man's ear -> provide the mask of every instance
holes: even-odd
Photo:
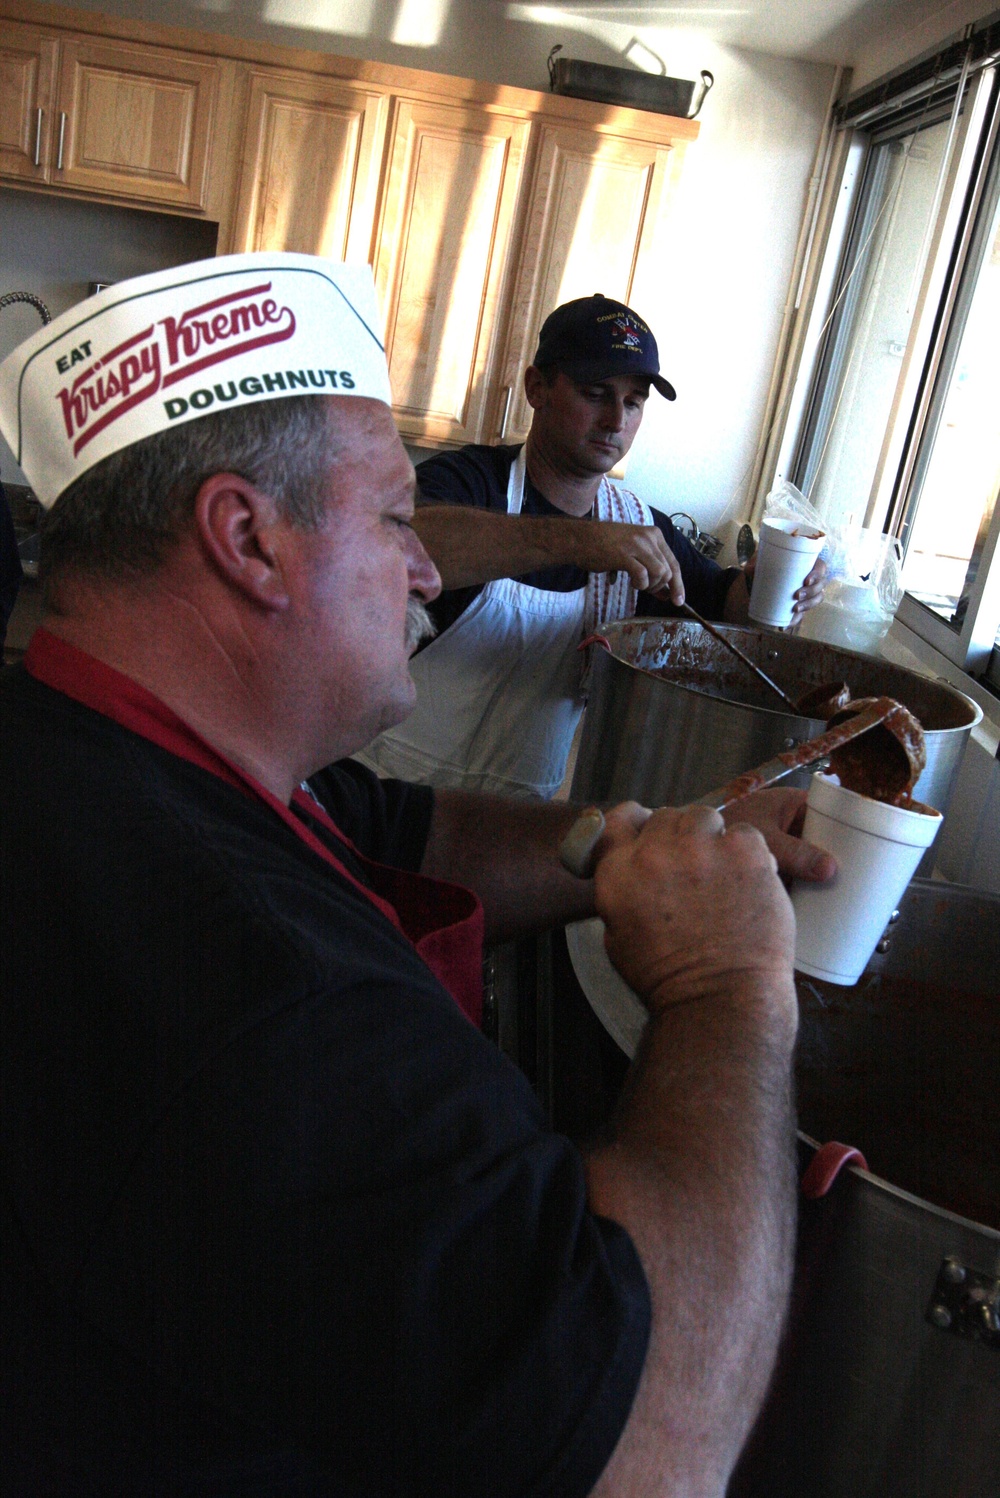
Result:
[[[231,473],[217,473],[202,482],[195,499],[193,521],[199,543],[218,573],[261,608],[280,611],[288,606],[289,596],[275,543],[279,517],[276,501],[241,476]]]
[[[524,370],[524,389],[527,402],[532,409],[538,409],[543,402],[548,383],[541,371],[534,366],[530,365]]]

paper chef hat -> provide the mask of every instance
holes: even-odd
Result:
[[[212,412],[283,396],[327,394],[361,395],[392,403],[370,267],[346,266],[306,255],[257,253],[201,261],[119,283],[74,307],[24,342],[0,366],[0,427],[41,503],[48,509],[70,484],[105,457],[148,436]]]

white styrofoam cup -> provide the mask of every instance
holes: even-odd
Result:
[[[794,611],[794,595],[811,570],[825,540],[825,534],[795,520],[773,519],[762,522],[749,606],[749,617],[757,623],[783,627],[791,623]]]
[[[833,856],[839,867],[830,884],[794,883],[791,896],[796,918],[795,967],[799,972],[850,987],[858,981],[927,847],[932,844],[943,819],[941,813],[928,807],[905,808],[876,801],[840,786],[836,779],[816,773],[810,785],[802,837]]]

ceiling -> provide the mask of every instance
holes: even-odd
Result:
[[[951,0],[635,0],[563,0],[562,4],[537,5],[532,10],[560,11],[593,20],[647,28],[661,26],[690,26],[718,43],[813,61],[843,64],[853,64],[862,50],[889,35],[916,30],[940,17],[939,36],[957,28],[965,17],[958,12],[969,9]],[[982,0],[982,14],[994,8],[990,0]],[[950,25],[949,13],[954,13],[954,23]]]

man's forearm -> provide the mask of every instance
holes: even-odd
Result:
[[[571,518],[518,516],[455,505],[420,506],[413,517],[413,526],[439,571],[445,591],[479,585],[498,578],[519,576],[557,564],[586,565],[580,551],[578,529],[591,523]]]
[[[766,1393],[789,1293],[794,1243],[794,1131],[790,1076],[794,994],[779,999],[750,985],[718,1000],[681,1004],[652,1017],[608,1142],[595,1149],[587,1163],[591,1208],[627,1227],[643,1262],[652,1293],[653,1323],[649,1353],[630,1421],[594,1495],[657,1494],[674,1498],[722,1498],[726,1481]]]
[[[585,572],[627,572],[636,588],[668,594],[677,605],[683,601],[684,587],[679,564],[657,527],[584,518],[514,515],[451,505],[418,507],[412,523],[440,573],[445,590],[474,586],[502,577],[516,577],[555,566],[573,566]]]
[[[723,609],[723,621],[735,624],[746,624],[749,619],[749,593],[745,575],[741,572],[738,576],[734,577],[727,591]]]
[[[558,853],[559,844],[579,814],[580,808],[563,803],[521,801],[457,791],[438,790],[421,872],[456,882],[474,890],[485,905],[488,941],[506,940],[594,914],[592,881],[576,879],[561,866]]]

